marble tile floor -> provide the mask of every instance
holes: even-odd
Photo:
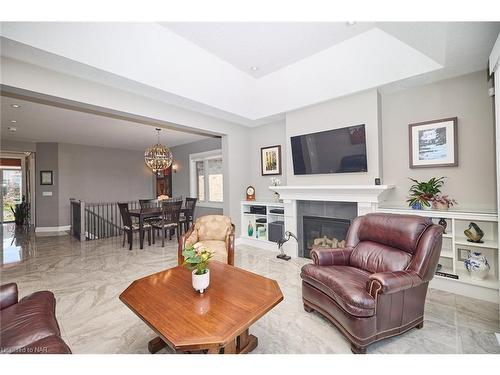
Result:
[[[147,353],[147,343],[156,335],[119,300],[118,296],[133,280],[176,265],[176,242],[171,240],[163,249],[160,244],[139,250],[137,238],[132,251],[121,247],[121,240],[117,238],[89,241],[81,243],[67,235],[31,235],[16,234],[12,226],[5,225],[3,229],[3,243],[1,257],[3,264],[0,269],[0,283],[18,282],[20,298],[37,290],[48,289],[55,294],[57,301],[56,311],[63,337],[74,353]],[[333,325],[316,313],[306,313],[302,308],[299,269],[310,260],[304,259],[293,259],[287,262],[276,259],[274,252],[246,246],[238,246],[236,250],[236,265],[278,281],[284,295],[284,300],[251,327],[251,332],[259,338],[259,345],[253,353],[350,353],[350,345]],[[403,335],[376,343],[368,348],[368,353],[500,353],[500,347],[494,334],[499,331],[498,308],[496,304],[470,299],[430,288],[427,299],[424,329],[418,330],[414,329]]]

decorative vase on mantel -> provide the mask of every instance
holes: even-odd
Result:
[[[208,288],[210,281],[210,271],[209,269],[205,269],[205,273],[204,273],[200,275],[196,274],[197,270],[196,269],[192,271],[192,285],[195,290],[202,294],[203,294],[206,289]]]
[[[445,203],[435,202],[432,203],[432,208],[436,210],[445,211],[449,209],[449,205]]]

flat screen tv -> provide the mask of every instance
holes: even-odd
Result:
[[[365,124],[360,125],[336,129],[291,137],[291,145],[294,173],[296,175],[341,173],[367,172],[367,164],[366,141]]]

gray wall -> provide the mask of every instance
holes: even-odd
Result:
[[[177,196],[190,197],[190,183],[189,160],[189,155],[192,154],[214,150],[223,148],[221,138],[212,138],[208,139],[177,146],[172,147],[171,150],[174,157],[174,162],[177,166],[177,172],[172,175],[172,186],[173,196]],[[210,214],[222,214],[223,210],[222,208],[212,208],[197,206],[195,212],[195,216],[197,217]],[[224,178],[228,175],[224,174]],[[223,187],[227,187],[225,183]]]
[[[253,128],[250,131],[251,154],[250,155],[250,171],[253,178],[250,184],[255,187],[257,200],[269,200],[273,199],[273,192],[268,188],[271,184],[271,177],[276,177],[280,179],[282,185],[286,185],[287,181],[286,134],[285,121],[268,124]],[[261,176],[261,147],[281,145],[282,161],[282,175],[272,176]]]
[[[1,151],[6,151],[27,152],[35,152],[36,150],[36,142],[17,141],[2,139],[0,149],[1,147]]]
[[[384,172],[384,183],[396,185],[396,189],[389,195],[387,200],[399,204],[404,204],[409,185],[408,177],[419,179],[428,179],[434,176],[448,176],[443,192],[458,200],[461,208],[480,207],[496,208],[495,134],[494,125],[493,98],[488,96],[489,85],[486,71],[480,71],[472,74],[382,95],[383,164]],[[408,158],[408,124],[418,122],[458,116],[459,167],[409,169]]]
[[[61,143],[58,150],[59,164],[59,226],[69,225],[69,198],[75,198],[90,202],[111,202],[133,200],[154,197],[154,180],[151,172],[144,163],[144,152],[127,150]]]
[[[59,191],[59,174],[58,143],[36,143],[36,150],[35,160],[36,168],[36,173],[35,177],[36,183],[36,227],[55,227],[59,226],[59,221],[58,217],[59,209],[59,201],[58,197]],[[40,185],[40,171],[48,171],[53,171],[53,185]],[[43,196],[43,192],[51,192],[52,196]]]

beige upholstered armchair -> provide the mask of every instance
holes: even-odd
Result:
[[[182,254],[182,250],[186,247],[192,246],[196,243],[200,243],[205,247],[215,252],[213,259],[226,263],[230,265],[234,265],[234,225],[229,217],[221,215],[207,215],[198,218],[190,229],[179,239],[178,254],[178,264],[181,265],[184,260]]]

